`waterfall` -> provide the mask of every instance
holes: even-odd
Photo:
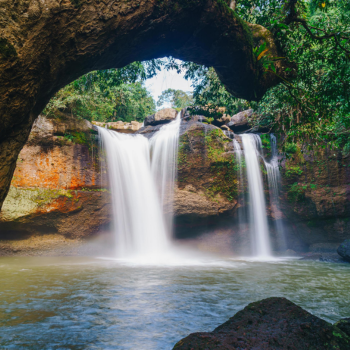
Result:
[[[236,139],[233,139],[233,144],[236,157],[238,164],[237,177],[239,180],[238,197],[238,201],[240,206],[238,209],[238,213],[239,229],[242,230],[244,229],[244,225],[246,222],[246,214],[244,186],[244,161],[243,152],[239,143]]]
[[[270,200],[270,204],[275,220],[275,225],[279,240],[279,245],[281,250],[285,250],[286,246],[282,216],[280,205],[279,196],[280,178],[280,174],[278,162],[278,156],[277,143],[275,135],[270,134],[271,146],[271,159],[269,163],[264,159],[265,166],[267,171],[268,184],[269,188]]]
[[[108,176],[111,192],[113,216],[113,227],[117,257],[134,256],[146,256],[154,258],[163,254],[170,247],[170,237],[163,209],[163,203],[172,206],[176,170],[179,130],[181,120],[179,114],[175,121],[163,126],[150,140],[141,135],[128,135],[98,127],[102,148],[106,151]]]
[[[253,254],[260,258],[269,258],[271,255],[270,241],[267,221],[266,208],[263,184],[260,166],[259,163],[259,157],[261,149],[261,140],[258,135],[250,134],[241,134],[245,158],[249,192],[250,204],[250,211],[249,209],[253,248]]]
[[[171,232],[173,224],[173,203],[175,182],[177,173],[178,148],[179,136],[179,132],[181,121],[181,113],[178,113],[176,119],[170,123],[163,126],[161,128],[150,140],[151,152],[151,165],[152,173],[157,185],[162,206],[166,215],[166,219],[168,231]]]

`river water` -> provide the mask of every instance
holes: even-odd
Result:
[[[177,264],[158,266],[137,265],[132,262],[80,257],[45,258],[41,257],[24,258],[0,258],[0,349],[121,349],[162,350],[171,349],[178,340],[192,332],[212,330],[251,302],[273,296],[286,297],[312,313],[330,322],[350,316],[350,265],[307,261],[287,260],[265,262],[209,258],[187,261],[185,265]]]

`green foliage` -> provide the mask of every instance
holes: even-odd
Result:
[[[303,170],[298,166],[294,166],[290,165],[291,166],[286,166],[286,170],[285,174],[287,178],[295,176],[299,176],[303,174]]]
[[[290,19],[293,9],[290,1],[275,0],[271,1],[257,0],[245,0],[238,3],[237,11],[245,20],[265,26],[271,31],[291,63],[298,67],[298,73],[296,79],[273,88],[267,93],[256,109],[260,117],[257,122],[286,133],[287,139],[309,141],[309,147],[317,144],[310,142],[311,138],[322,143],[329,143],[333,146],[342,148],[345,153],[349,153],[350,149],[349,127],[350,123],[350,38],[349,34],[350,20],[350,2],[345,0],[329,0],[321,1],[317,0],[296,2],[295,13],[302,22],[294,22]],[[307,24],[307,29],[303,24],[302,20]]]
[[[214,162],[211,167],[211,171],[213,175],[214,181],[210,184],[208,188],[207,195],[214,197],[218,193],[222,194],[226,197],[228,201],[233,201],[237,196],[237,165],[235,162],[234,156],[231,156],[231,159],[227,159],[223,161]]]
[[[177,90],[168,88],[170,89],[168,89],[163,91],[159,98],[157,102],[157,106],[160,107],[164,104],[167,103],[171,103],[171,107],[177,109],[182,109],[189,106],[192,106],[194,101],[193,96],[191,92],[185,92],[181,90]]]
[[[222,131],[219,129],[213,129],[215,130],[211,130],[206,134],[205,139],[205,143],[207,151],[207,156],[210,161],[222,161],[222,159],[221,155],[224,151],[224,143],[226,142],[226,138]]]
[[[139,62],[135,62],[121,69],[113,69],[91,72],[79,78],[62,89],[50,100],[43,113],[50,117],[58,116],[62,113],[69,114],[86,119],[104,122],[115,121],[119,120],[128,122],[132,120],[142,121],[146,116],[155,113],[155,103],[153,99],[142,83],[143,80],[154,75],[159,68],[157,62],[150,61],[150,62],[143,64]]]
[[[74,132],[70,133],[66,133],[64,136],[65,139],[70,141],[74,143],[81,144],[86,144],[91,141],[90,140],[90,139],[88,140],[86,133],[82,132]]]
[[[185,66],[186,71],[185,78],[189,78],[193,80],[194,84],[194,100],[196,106],[209,106],[214,110],[220,107],[225,107],[225,112],[232,115],[256,105],[244,100],[235,98],[228,92],[221,82],[213,68],[207,68],[191,63],[187,63]]]
[[[287,193],[288,197],[289,200],[295,202],[300,202],[305,200],[305,193],[307,186],[303,186],[298,184],[299,183],[295,183],[291,185]]]
[[[305,195],[306,191],[314,190],[317,189],[317,184],[300,184],[296,182],[289,187],[288,193],[287,191],[288,198],[290,201],[299,202],[306,200],[305,199]]]
[[[350,0],[239,0],[234,12],[245,21],[263,26],[271,32],[291,67],[297,67],[297,77],[290,81],[283,81],[277,86],[269,90],[261,102],[257,103],[234,98],[226,90],[218,78],[214,69],[191,63],[185,63],[175,68],[186,71],[185,77],[190,78],[194,81],[194,92],[195,106],[226,107],[226,114],[234,114],[245,109],[252,108],[256,111],[253,121],[253,126],[260,126],[285,134],[287,142],[304,141],[309,148],[325,144],[342,149],[344,153],[350,154]],[[274,63],[278,58],[271,57],[268,52],[266,43],[262,43],[253,50],[257,62],[262,66],[264,71],[274,71]],[[287,73],[293,68],[286,68]]]
[[[270,135],[266,134],[262,134],[261,133],[260,138],[262,142],[262,148],[269,150],[271,150],[271,140]]]
[[[208,196],[214,198],[219,193],[224,195],[229,201],[233,201],[236,197],[237,193],[237,174],[239,166],[235,161],[233,154],[229,158],[221,156],[225,151],[224,144],[226,143],[226,139],[222,131],[218,129],[213,130],[209,131],[205,137],[205,144],[208,158],[211,163],[210,169],[214,180],[209,186],[206,193]]]
[[[296,153],[298,149],[297,144],[292,142],[286,142],[284,145],[284,152],[289,155],[292,155]]]

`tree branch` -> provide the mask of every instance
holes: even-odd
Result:
[[[339,32],[335,33],[328,33],[326,30],[308,25],[307,21],[304,19],[299,17],[296,7],[298,0],[289,0],[288,4],[286,5],[289,13],[284,23],[288,25],[294,23],[300,23],[304,28],[313,40],[314,39],[320,41],[327,40],[333,38],[335,39],[336,45],[348,55],[350,56],[350,51],[341,45],[339,41],[339,37],[342,39],[350,40],[350,37],[345,36],[343,35],[339,35]],[[325,34],[321,36],[313,33],[311,29],[325,33]]]

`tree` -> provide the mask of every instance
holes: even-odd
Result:
[[[194,96],[196,105],[226,107],[227,113],[233,114],[243,108],[254,108],[256,112],[255,117],[251,122],[285,134],[285,140],[292,139],[314,140],[338,147],[346,153],[350,153],[350,4],[349,0],[236,0],[236,13],[247,22],[261,25],[270,30],[291,65],[297,68],[297,73],[294,78],[282,79],[280,84],[270,89],[259,103],[238,99],[231,96],[221,83],[213,69],[186,63],[182,68],[186,70],[186,76],[195,81]],[[276,59],[261,45],[253,50],[258,61],[262,63],[265,70],[271,72]]]
[[[101,121],[105,122],[112,121],[128,121],[135,120],[142,121],[146,116],[155,113],[155,102],[150,94],[143,85],[142,81],[148,77],[154,75],[159,68],[159,64],[155,61],[151,61],[145,63],[135,62],[121,69],[114,69],[92,72],[85,75],[76,80],[59,91],[50,101],[43,113],[50,117],[58,116],[62,113],[69,114],[90,120]]]
[[[161,95],[159,97],[157,102],[157,106],[159,107],[163,105],[165,103],[171,103],[172,108],[178,109],[182,109],[189,106],[193,105],[194,101],[193,98],[193,94],[190,92],[185,92],[181,90],[176,90],[172,89],[168,89],[163,91]]]

